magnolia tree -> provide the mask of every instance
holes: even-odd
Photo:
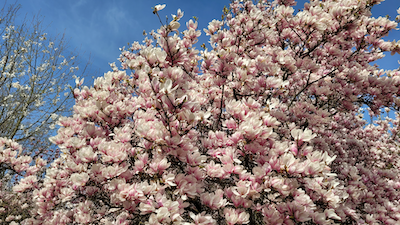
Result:
[[[33,169],[25,168],[26,177],[12,188],[29,210],[24,218],[10,214],[4,221],[11,223],[36,224],[325,224],[400,224],[400,181],[399,114],[394,118],[379,119],[370,125],[362,118],[361,107],[367,107],[371,115],[379,115],[382,108],[398,112],[400,105],[400,72],[396,70],[383,72],[369,63],[384,57],[383,52],[399,53],[400,43],[383,41],[383,37],[398,24],[386,18],[371,18],[371,7],[380,0],[312,1],[304,5],[304,10],[294,14],[294,0],[278,0],[271,2],[234,1],[226,12],[224,21],[213,20],[204,32],[210,37],[211,49],[198,52],[193,46],[202,32],[197,29],[197,22],[190,20],[186,23],[187,29],[178,31],[183,13],[179,10],[169,23],[162,26],[141,44],[135,43],[121,54],[122,70],[115,68],[96,80],[93,87],[81,87],[74,90],[76,102],[73,116],[60,118],[60,131],[50,140],[63,149],[63,154],[48,168],[44,179],[36,177]],[[1,161],[15,167],[19,158],[4,146]],[[157,5],[154,9],[156,16],[165,5]],[[39,169],[44,162],[38,161],[35,167]]]

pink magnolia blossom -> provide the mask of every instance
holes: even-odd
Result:
[[[154,12],[157,12],[165,8],[166,4],[161,4],[163,5],[157,4],[159,5],[154,6]]]
[[[8,193],[0,189],[2,200],[33,209],[20,218],[15,211],[0,208],[0,215],[8,222],[16,221],[25,224],[141,224],[360,224],[369,223],[398,224],[400,220],[400,158],[399,141],[400,71],[381,71],[370,63],[384,57],[383,52],[400,53],[399,42],[388,42],[381,38],[396,27],[396,23],[386,18],[371,18],[370,7],[378,2],[351,0],[344,1],[326,0],[307,3],[302,11],[294,13],[295,0],[275,1],[234,1],[225,13],[223,21],[212,20],[204,31],[210,38],[211,48],[200,51],[193,47],[201,33],[196,22],[189,20],[184,31],[179,25],[184,13],[179,10],[172,20],[151,33],[142,45],[136,42],[126,50],[122,50],[120,58],[122,68],[113,67],[111,71],[96,79],[92,88],[79,86],[74,92],[76,103],[73,116],[59,118],[60,130],[51,140],[62,149],[63,154],[47,168],[45,176],[36,175],[46,163],[38,158],[34,167],[30,157],[18,155],[20,146],[10,140],[0,139],[0,164],[22,177]],[[397,112],[394,118],[379,118],[369,125],[363,117],[363,109],[376,117],[386,108]],[[157,5],[153,11],[157,15],[166,5]]]

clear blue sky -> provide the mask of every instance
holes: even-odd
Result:
[[[178,7],[184,12],[184,16],[181,21],[181,26],[194,16],[198,17],[199,27],[202,31],[212,19],[220,19],[223,7],[229,4],[230,0],[166,0],[162,1],[156,0],[18,0],[22,7],[19,15],[24,16],[25,14],[32,15],[39,13],[44,17],[43,23],[48,26],[47,33],[51,36],[64,33],[69,41],[70,49],[75,49],[79,50],[83,61],[87,61],[90,53],[91,57],[91,74],[85,80],[85,85],[92,86],[92,81],[91,76],[97,77],[110,70],[108,63],[116,62],[120,52],[119,48],[135,41],[141,42],[144,38],[142,34],[144,30],[149,31],[157,29],[161,26],[158,19],[152,12],[152,7],[158,4],[167,4],[166,8],[159,12],[163,20],[167,15],[170,19],[172,14],[176,14]],[[396,11],[400,6],[400,0],[387,0],[373,9],[373,17],[389,15],[393,20],[396,16]],[[393,57],[389,55],[377,63],[381,68],[388,69],[394,69],[398,67],[399,54]],[[386,39],[391,40],[396,39],[400,39],[400,31],[393,31]],[[207,37],[203,32],[199,43],[203,43],[208,41]],[[301,8],[307,0],[300,0],[295,8]]]

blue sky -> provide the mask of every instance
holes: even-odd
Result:
[[[85,78],[85,85],[92,86],[92,76],[97,77],[110,70],[108,63],[116,62],[120,52],[119,48],[135,41],[141,42],[144,38],[142,34],[144,30],[149,31],[158,29],[161,25],[158,19],[152,12],[152,7],[158,4],[165,4],[168,6],[159,13],[163,20],[167,15],[170,19],[172,14],[176,14],[178,7],[184,12],[184,16],[181,21],[182,25],[194,16],[198,17],[199,27],[201,30],[206,27],[211,20],[221,18],[222,10],[225,5],[228,6],[230,0],[166,0],[162,1],[158,0],[20,0],[19,2],[22,6],[20,17],[28,13],[28,17],[40,13],[44,17],[43,24],[48,25],[47,32],[50,36],[64,33],[69,41],[69,45],[70,49],[79,52],[82,62],[86,62],[89,58],[89,54],[91,59],[90,72]],[[393,20],[396,16],[396,11],[400,6],[400,0],[388,0],[373,8],[373,17],[389,15]],[[398,67],[399,54],[391,57],[389,53],[385,58],[376,63],[383,69],[393,69]],[[400,31],[393,31],[386,40],[400,39]],[[208,41],[207,37],[203,32],[199,42],[200,44]],[[305,0],[300,0],[295,8],[301,8],[304,4]]]
[[[163,2],[153,0],[140,1],[134,0],[107,0],[102,1],[94,0],[61,1],[59,0],[26,0],[20,2],[22,6],[21,14],[26,13],[33,14],[39,12],[44,16],[44,24],[50,24],[48,31],[49,35],[55,35],[63,32],[69,40],[70,49],[76,49],[84,55],[84,60],[88,60],[89,53],[91,60],[91,69],[97,77],[110,70],[108,63],[116,62],[120,52],[119,49],[135,41],[141,42],[144,38],[143,34],[143,30],[149,31],[159,29],[160,23],[156,15],[152,14],[152,7],[162,2],[168,6],[159,13],[163,20],[167,15],[170,19],[172,14],[176,14],[178,8],[185,12],[182,22],[186,22],[194,16],[199,17],[199,27],[205,28],[212,19],[220,19],[224,5],[228,5],[230,1],[192,1],[174,0]],[[90,86],[92,84],[85,81],[85,84]],[[208,41],[204,38],[203,42]]]

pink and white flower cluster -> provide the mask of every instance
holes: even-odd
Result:
[[[21,221],[30,217],[29,208],[35,204],[32,200],[32,190],[40,188],[41,184],[39,176],[47,162],[41,158],[37,157],[33,166],[31,156],[22,155],[22,146],[11,140],[0,137],[0,223],[4,224],[10,222]],[[18,181],[15,180],[23,177]]]
[[[334,0],[312,1],[306,4],[303,11],[294,14],[294,0],[279,0],[271,2],[234,1],[224,21],[212,21],[204,32],[209,35],[212,48],[200,51],[193,47],[201,33],[197,28],[197,23],[189,19],[186,30],[177,33],[183,13],[179,10],[170,23],[151,33],[153,40],[147,38],[144,45],[135,42],[130,49],[121,53],[122,70],[116,69],[95,80],[93,87],[83,87],[74,91],[76,102],[73,116],[60,118],[58,135],[50,139],[62,149],[63,155],[51,164],[38,188],[33,191],[32,209],[24,224],[300,224],[379,224],[398,224],[400,220],[400,173],[399,115],[367,125],[358,111],[365,104],[373,115],[378,115],[383,106],[399,113],[400,103],[400,71],[390,71],[385,75],[369,63],[383,57],[383,51],[400,52],[395,42],[387,42],[382,39],[389,31],[396,28],[397,24],[385,18],[371,18],[370,6],[380,1],[358,0],[338,1]],[[17,194],[33,186],[36,180],[27,176],[13,189]],[[166,6],[158,5],[154,9],[156,16]]]

